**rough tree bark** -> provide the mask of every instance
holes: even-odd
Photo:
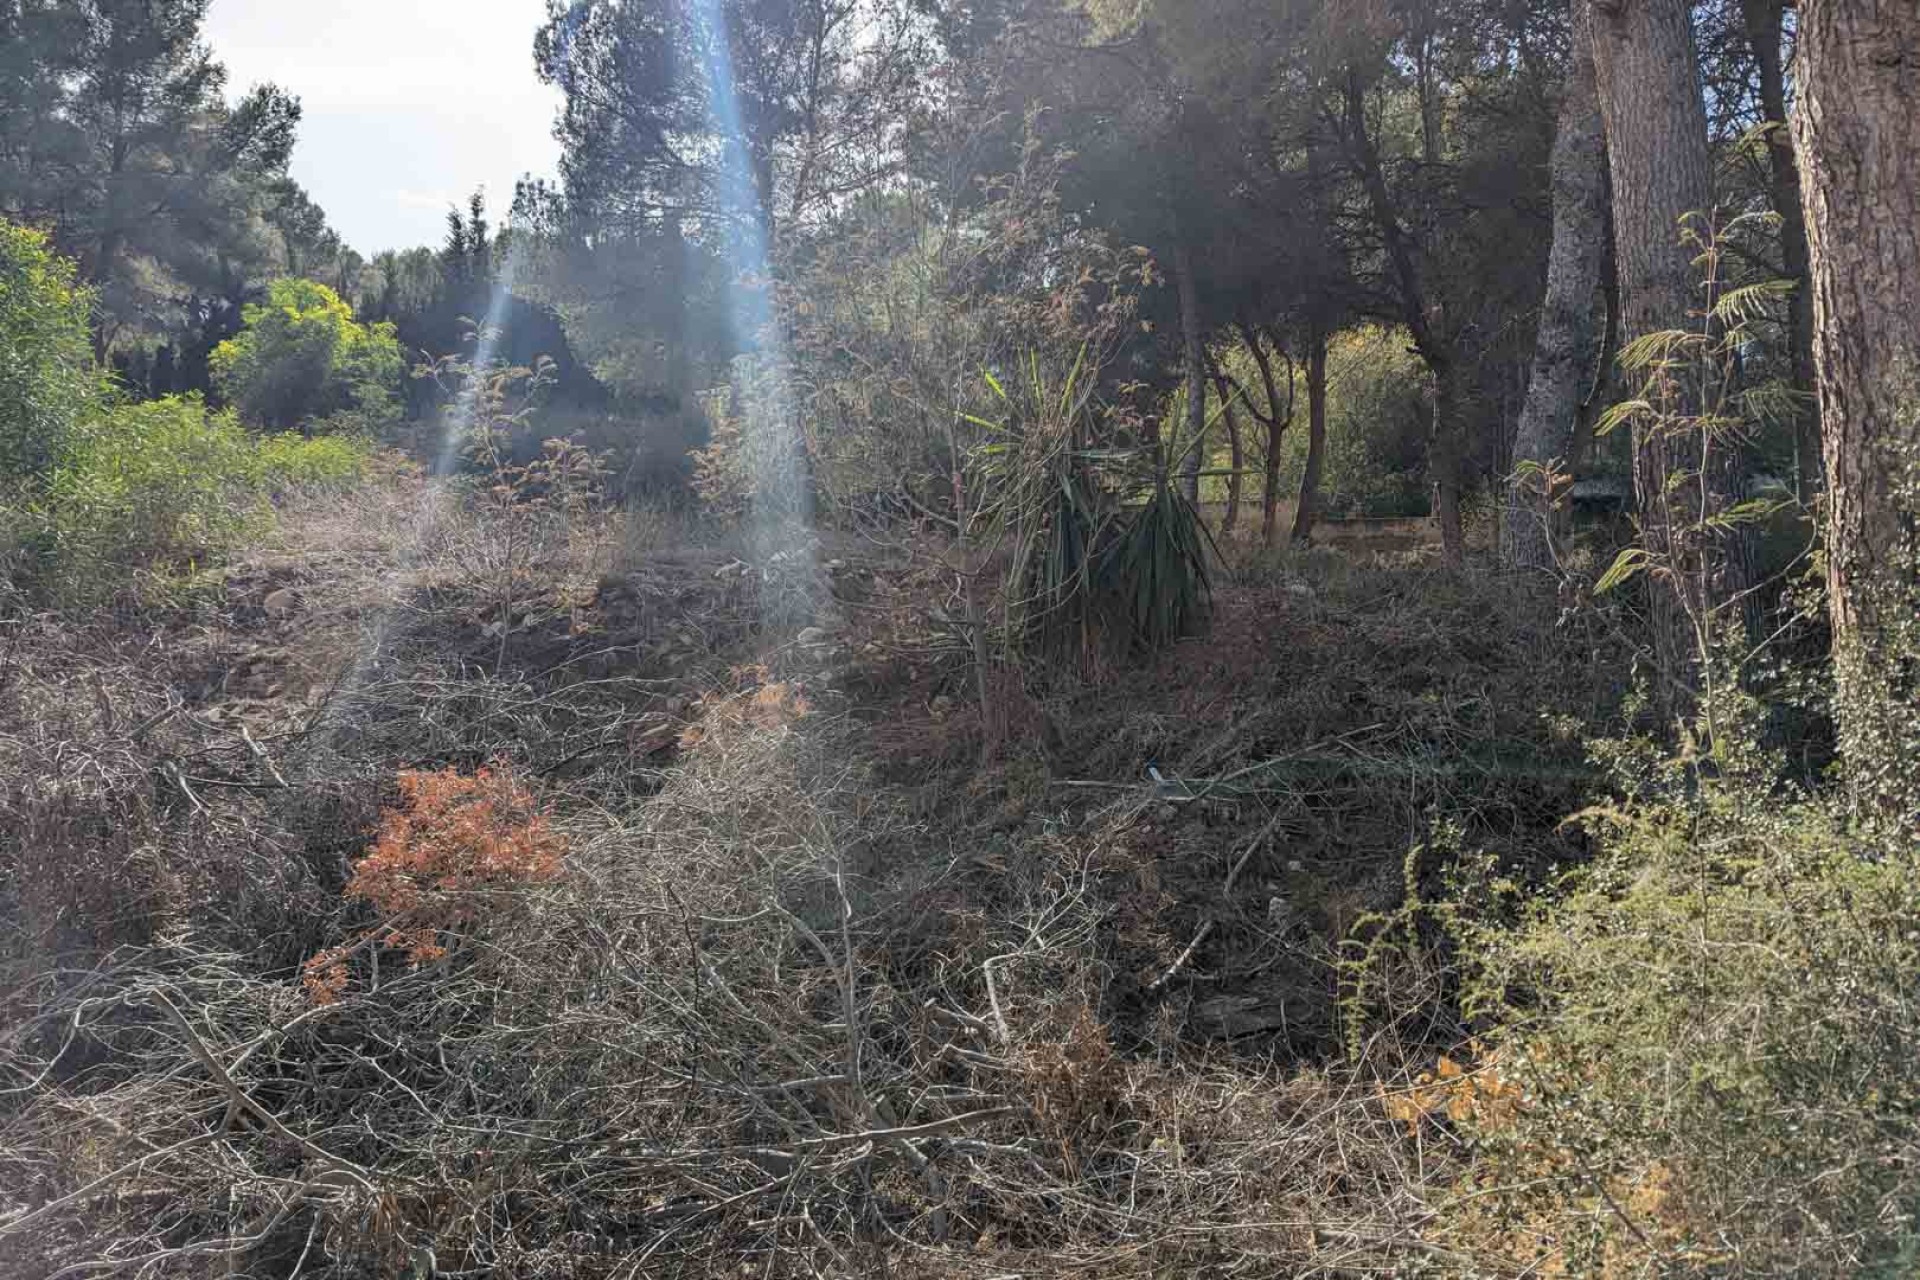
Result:
[[[1692,267],[1693,251],[1681,241],[1683,216],[1710,209],[1711,180],[1706,119],[1694,47],[1689,0],[1590,0],[1596,75],[1608,153],[1624,347],[1648,333],[1690,327],[1697,299]],[[1672,566],[1676,548],[1669,479],[1677,471],[1697,473],[1700,466],[1674,434],[1636,426],[1633,443],[1636,510],[1644,549],[1655,565]],[[1654,646],[1663,699],[1672,711],[1695,679],[1695,638],[1683,602],[1667,578],[1655,576],[1650,588]]]
[[[1604,136],[1597,95],[1588,20],[1584,8],[1576,4],[1573,54],[1565,83],[1551,162],[1553,234],[1545,295],[1530,378],[1513,445],[1514,473],[1509,477],[1501,528],[1503,561],[1513,569],[1544,570],[1554,567],[1553,514],[1547,474],[1570,461],[1582,402],[1592,382],[1601,339],[1599,292],[1606,255],[1606,182]]]
[[[1743,0],[1743,11],[1749,44],[1757,66],[1762,105],[1769,128],[1766,137],[1769,160],[1769,201],[1781,221],[1780,239],[1784,274],[1797,285],[1789,300],[1788,333],[1794,389],[1809,396],[1814,392],[1813,323],[1807,235],[1798,165],[1791,136],[1787,132],[1786,78],[1783,62],[1783,16],[1787,0]],[[1809,502],[1821,483],[1819,422],[1810,405],[1797,410],[1794,420],[1797,497]]]
[[[1324,462],[1326,432],[1327,346],[1325,332],[1316,324],[1308,336],[1307,379],[1309,406],[1309,427],[1308,448],[1290,536],[1291,545],[1298,547],[1310,544],[1314,526],[1318,518],[1319,488]]]
[[[1185,430],[1187,448],[1180,465],[1179,486],[1191,502],[1198,502],[1200,472],[1204,455],[1206,384],[1204,349],[1200,328],[1197,283],[1194,277],[1191,255],[1182,237],[1176,231],[1173,261],[1182,345],[1182,361],[1186,397]]]
[[[1920,826],[1915,783],[1920,780],[1920,648],[1915,636],[1920,590],[1914,557],[1920,517],[1920,211],[1920,6],[1913,0],[1800,0],[1796,128],[1810,253],[1815,361],[1827,476],[1826,531],[1841,744],[1862,814],[1912,832]]]

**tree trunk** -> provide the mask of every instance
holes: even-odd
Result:
[[[1229,442],[1231,471],[1228,481],[1227,504],[1222,523],[1222,533],[1231,534],[1235,528],[1242,498],[1244,457],[1241,437],[1230,403],[1223,399],[1222,409],[1223,423]]]
[[[1682,240],[1682,217],[1710,209],[1711,189],[1707,129],[1687,0],[1592,0],[1591,17],[1597,82],[1609,160],[1624,347],[1649,333],[1692,327],[1697,303],[1691,249]],[[1676,551],[1672,477],[1677,472],[1697,475],[1702,462],[1678,434],[1637,426],[1633,442],[1635,503],[1643,547],[1652,563],[1685,574],[1692,570],[1672,564]],[[1654,647],[1663,703],[1676,711],[1696,673],[1696,639],[1684,605],[1665,572],[1649,575]]]
[[[1464,542],[1461,489],[1461,443],[1457,426],[1460,419],[1460,375],[1458,367],[1450,358],[1442,362],[1428,361],[1434,376],[1433,418],[1429,450],[1429,471],[1432,479],[1433,514],[1439,528],[1444,562],[1451,567],[1459,567],[1464,561]]]
[[[1268,410],[1262,420],[1267,428],[1262,501],[1262,543],[1270,548],[1277,544],[1277,509],[1281,446],[1285,429],[1291,422],[1294,396],[1292,359],[1287,355],[1288,373],[1285,413],[1281,411],[1271,360],[1263,345],[1260,334],[1251,326],[1242,326],[1242,335],[1253,355],[1260,372]]]
[[[1410,14],[1419,28],[1413,38],[1417,91],[1421,124],[1421,156],[1424,164],[1437,165],[1442,157],[1441,112],[1440,93],[1434,61],[1435,36],[1433,6],[1425,4],[1411,5]]]
[[[1242,498],[1244,454],[1237,418],[1233,411],[1234,385],[1217,363],[1211,361],[1215,388],[1221,402],[1221,420],[1229,445],[1230,466],[1226,506],[1221,525],[1222,536],[1230,535],[1236,527]]]
[[[116,225],[109,225],[101,234],[89,261],[84,256],[80,264],[85,277],[97,290],[96,297],[111,290],[113,274],[123,241],[122,231]],[[95,306],[91,329],[91,340],[96,363],[105,364],[119,327],[108,306]]]
[[[1742,0],[1749,43],[1757,66],[1762,105],[1768,125],[1769,199],[1781,222],[1780,238],[1784,275],[1797,286],[1789,299],[1788,334],[1794,391],[1810,397],[1814,390],[1812,297],[1808,266],[1808,243],[1799,172],[1793,144],[1787,130],[1786,80],[1783,64],[1783,0]],[[1821,484],[1819,421],[1810,404],[1798,406],[1794,414],[1796,494],[1804,502],[1810,502]]]
[[[1553,230],[1546,289],[1529,383],[1516,432],[1502,524],[1502,559],[1511,569],[1548,570],[1555,564],[1550,473],[1569,464],[1581,405],[1592,382],[1600,336],[1596,304],[1605,256],[1606,222],[1605,150],[1586,12],[1576,5],[1573,54],[1566,79],[1551,163]]]
[[[1309,545],[1318,514],[1320,480],[1324,463],[1326,432],[1326,336],[1317,323],[1309,334],[1307,360],[1307,381],[1309,400],[1309,427],[1308,448],[1290,536],[1291,545],[1298,547]]]
[[[1616,364],[1621,336],[1620,292],[1615,259],[1611,199],[1603,203],[1603,237],[1600,276],[1603,311],[1602,330],[1591,381],[1578,408],[1568,454],[1568,470],[1575,474],[1584,466],[1596,436],[1598,421],[1610,402],[1616,399],[1620,380]],[[1557,511],[1556,515],[1563,526],[1567,521],[1566,513]]]
[[[1920,643],[1914,632],[1920,597],[1916,558],[1920,512],[1920,242],[1920,9],[1912,0],[1800,0],[1797,129],[1809,239],[1817,384],[1824,433],[1829,601],[1835,639],[1836,699],[1843,752],[1863,815],[1911,834],[1920,824]]]
[[[1436,388],[1428,464],[1446,564],[1457,567],[1464,559],[1463,531],[1460,519],[1461,455],[1458,384],[1453,351],[1434,324],[1410,237],[1402,223],[1381,163],[1379,151],[1367,126],[1363,85],[1357,68],[1348,68],[1344,88],[1344,118],[1346,141],[1383,241],[1402,316],[1419,354],[1435,378]]]
[[[1199,476],[1204,456],[1206,389],[1204,351],[1199,325],[1197,286],[1193,273],[1191,256],[1183,238],[1176,232],[1173,261],[1181,334],[1184,381],[1186,397],[1184,433],[1187,440],[1187,448],[1180,465],[1179,484],[1189,501],[1198,502]]]

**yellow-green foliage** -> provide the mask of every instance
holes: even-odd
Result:
[[[363,477],[368,459],[368,446],[359,439],[347,436],[304,437],[297,433],[289,432],[254,439],[260,480],[272,491],[307,490],[345,485]]]
[[[1499,1076],[1524,1091],[1525,1105],[1479,1128],[1483,1151],[1456,1224],[1482,1249],[1493,1243],[1519,1264],[1562,1274],[1912,1275],[1920,1264],[1920,1172],[1913,1149],[1920,1122],[1920,873],[1911,850],[1864,845],[1822,806],[1720,788],[1695,799],[1589,815],[1605,852],[1568,884],[1569,895],[1511,929],[1467,929],[1481,1008],[1505,1023],[1497,1055]]]
[[[133,570],[171,571],[221,551],[271,517],[270,497],[290,491],[350,482],[364,469],[367,447],[352,438],[260,437],[244,429],[234,412],[210,412],[196,395],[130,404],[111,398],[93,361],[88,331],[89,295],[76,285],[72,264],[51,254],[41,234],[0,222],[0,568],[13,586],[28,585],[56,600],[83,604],[116,593]],[[250,333],[222,347],[216,363],[238,385],[255,373],[286,386],[297,367],[321,366],[324,385],[345,387],[346,403],[381,404],[379,385],[398,377],[399,354],[390,332],[354,324],[345,304],[322,286],[282,281],[269,308],[249,308]]]
[[[73,264],[52,254],[42,233],[0,221],[0,493],[29,486],[41,478],[80,419],[88,412],[99,392],[99,379],[93,365],[88,332],[89,294],[76,284]]]
[[[366,459],[366,447],[347,438],[304,439],[294,434],[261,438],[246,431],[232,412],[210,412],[196,395],[114,406],[83,427],[53,472],[39,512],[52,595],[75,603],[110,593],[127,568],[169,569],[206,560],[271,519],[270,495],[290,490],[340,484],[359,476]]]
[[[341,415],[354,415],[358,427],[378,426],[393,415],[394,397],[405,361],[391,323],[361,324],[354,319],[351,307],[324,284],[289,277],[271,283],[267,303],[246,306],[242,332],[216,347],[209,362],[217,386],[250,424],[276,429],[324,423]]]

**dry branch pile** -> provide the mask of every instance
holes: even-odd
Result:
[[[335,657],[336,677],[232,716],[186,672],[247,651],[274,611],[243,606],[215,640],[120,647],[69,631],[15,631],[0,746],[7,1000],[0,1044],[0,1270],[36,1278],[124,1275],[378,1276],[406,1272],[485,1276],[856,1275],[907,1265],[926,1275],[1389,1273],[1451,1264],[1422,1233],[1460,1155],[1392,1104],[1407,1072],[1387,1056],[1332,1071],[1286,1067],[1246,1051],[1287,1046],[1261,1022],[1239,1050],[1193,1037],[1241,995],[1221,977],[1306,983],[1308,1009],[1328,1008],[1332,954],[1286,921],[1252,918],[1287,837],[1342,819],[1304,793],[1181,800],[1126,774],[1064,806],[1013,757],[979,780],[900,782],[899,747],[968,730],[911,681],[890,708],[871,700],[888,643],[853,624],[802,644],[758,631],[750,575],[724,552],[602,577],[587,598],[521,589],[503,666],[492,592],[462,577],[458,552],[414,540],[357,596],[380,611]],[[528,789],[566,854],[540,875],[429,875],[443,910],[349,889],[403,769],[478,769],[492,762]],[[1183,757],[1229,775],[1268,740],[1229,722]],[[1058,695],[1033,705],[1036,725],[1091,712]],[[347,589],[312,572],[298,585],[314,605]],[[342,967],[316,990],[301,966],[324,954]],[[1110,727],[1089,750],[1126,750]]]
[[[181,936],[118,949],[84,972],[48,974],[10,1018],[6,1068],[20,1082],[5,1129],[8,1185],[22,1189],[0,1236],[19,1274],[191,1274],[235,1266],[251,1274],[391,1275],[426,1248],[445,1270],[510,1276],[716,1274],[748,1261],[770,1274],[851,1274],[887,1254],[938,1274],[1090,1266],[1149,1275],[1171,1266],[1260,1275],[1308,1259],[1384,1264],[1411,1244],[1419,1212],[1406,1140],[1366,1092],[1218,1064],[1123,1060],[1096,1017],[1103,978],[1093,938],[1104,907],[1099,840],[1062,842],[1052,866],[1000,890],[1006,913],[971,906],[942,858],[886,868],[879,857],[925,838],[874,797],[843,752],[849,723],[822,716],[774,725],[717,701],[699,743],[655,798],[626,815],[572,813],[565,876],[477,904],[445,956],[413,967],[394,950],[331,1003],[314,1003],[297,980]]]

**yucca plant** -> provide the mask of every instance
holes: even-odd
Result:
[[[1164,468],[1158,469],[1147,503],[1136,509],[1102,559],[1103,584],[1119,603],[1133,644],[1149,650],[1160,649],[1196,629],[1208,613],[1211,598],[1210,553],[1216,554],[1205,526],[1193,504],[1175,486]]]
[[[1204,614],[1210,592],[1207,534],[1195,508],[1176,489],[1161,451],[1096,444],[1099,421],[1086,351],[1083,347],[1063,377],[1051,382],[1037,353],[1029,353],[1012,388],[990,372],[982,374],[999,420],[968,414],[965,418],[989,434],[974,454],[977,488],[991,497],[981,510],[991,540],[1011,547],[1004,592],[1006,641],[1021,652],[1085,667],[1104,649],[1155,649],[1190,631]],[[1123,506],[1113,495],[1146,488],[1148,499],[1136,509]]]
[[[1094,657],[1105,629],[1100,584],[1100,553],[1111,537],[1111,515],[1094,479],[1078,458],[1064,458],[1012,561],[1009,580],[1011,615],[1022,648],[1057,661],[1086,663]]]
[[[1085,433],[1090,404],[1083,348],[1055,386],[1036,351],[1027,352],[1017,376],[1004,381],[989,370],[981,374],[998,420],[971,414],[962,415],[989,435],[974,452],[975,488],[986,498],[979,512],[989,542],[1010,547],[1003,590],[1006,638],[1013,647],[1065,661],[1088,656],[1099,628],[1094,614],[1095,550],[1105,533],[1104,496],[1075,446]]]

